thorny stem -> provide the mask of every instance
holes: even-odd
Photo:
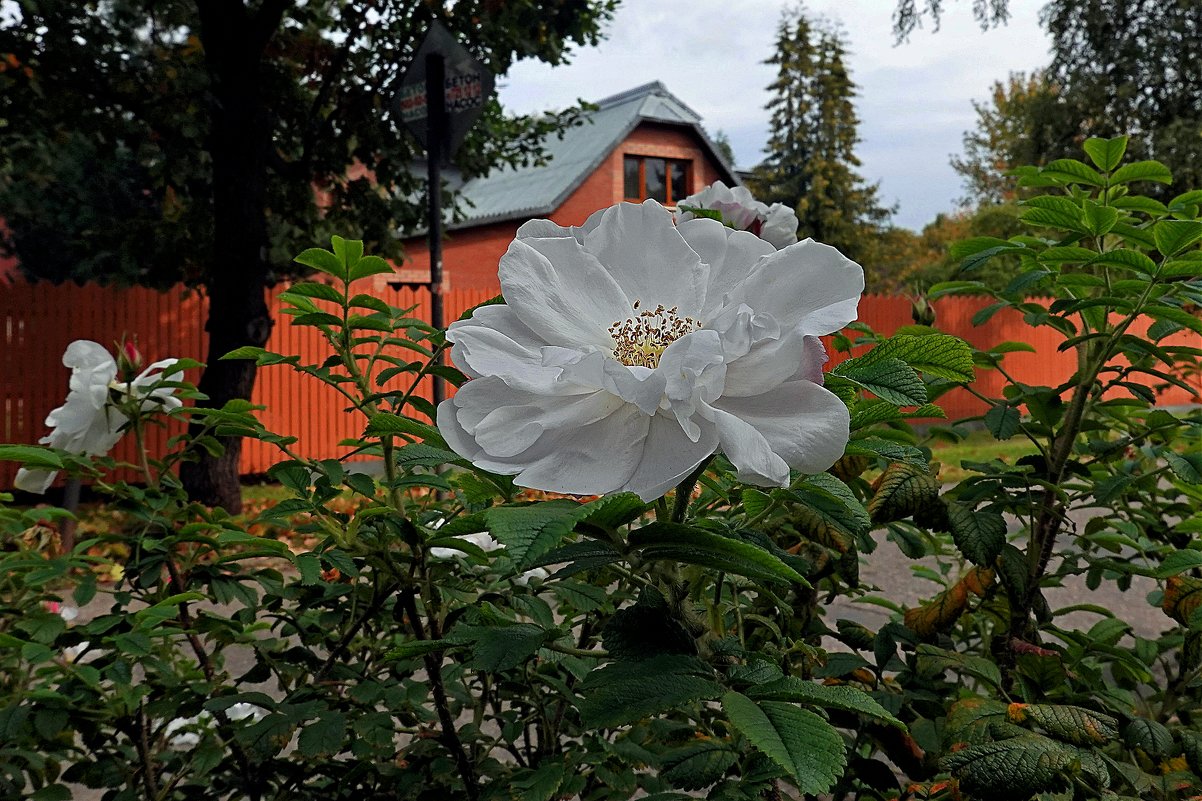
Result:
[[[671,521],[678,523],[682,522],[686,514],[693,490],[698,480],[715,456],[711,455],[701,461],[695,469],[687,476],[681,482],[676,488]]]
[[[423,658],[442,732],[442,742],[452,754],[469,800],[474,801],[479,797],[474,768],[459,738],[453,717],[450,712],[448,698],[442,682],[441,669],[441,658],[432,653],[426,653]],[[413,591],[407,588],[399,593],[398,598],[402,604],[415,636],[419,641],[427,639],[416,604]]]

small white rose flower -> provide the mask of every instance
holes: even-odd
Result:
[[[855,319],[863,284],[863,270],[829,246],[806,240],[778,251],[766,240],[703,217],[673,225],[672,214],[652,200],[641,205],[620,204],[593,215],[582,227],[568,229],[540,219],[523,225],[498,266],[505,304],[485,306],[448,329],[454,363],[472,379],[438,407],[437,425],[452,449],[484,469],[515,476],[520,486],[572,494],[601,494],[631,490],[647,501],[661,496],[719,448],[731,460],[743,481],[761,486],[786,486],[791,467],[809,473],[824,471],[842,455],[850,432],[847,406],[821,385],[826,354],[818,337],[838,330]]]
[[[103,346],[88,340],[76,340],[69,345],[63,356],[63,364],[72,369],[67,398],[64,404],[50,412],[45,422],[52,430],[38,442],[73,453],[94,456],[104,456],[116,445],[129,418],[118,407],[111,396],[142,399],[141,408],[170,411],[182,405],[171,387],[155,387],[179,360],[167,359],[155,362],[130,381],[118,381],[118,363]],[[18,470],[14,485],[17,489],[40,494],[48,490],[58,471],[32,468]]]
[[[779,203],[768,205],[755,199],[745,187],[728,187],[721,181],[717,181],[680,202],[676,214],[677,223],[700,217],[692,209],[700,209],[720,213],[723,224],[735,229],[748,231],[766,240],[779,250],[798,241],[797,232],[799,223],[794,210]]]
[[[504,549],[505,545],[494,539],[488,532],[479,532],[460,536],[456,538],[474,545],[487,553],[500,549]],[[459,550],[451,548],[433,547],[430,551],[430,557],[437,559],[448,559],[463,554]]]

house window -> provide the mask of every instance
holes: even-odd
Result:
[[[673,160],[627,155],[624,159],[624,196],[626,200],[638,202],[651,198],[667,205],[673,205],[689,196],[689,177],[691,162],[684,160]]]

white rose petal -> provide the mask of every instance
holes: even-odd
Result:
[[[540,582],[546,579],[549,575],[548,571],[542,568],[534,568],[512,578],[512,582],[520,586],[527,587],[533,581]]]
[[[171,387],[156,387],[177,363],[177,359],[166,359],[153,364],[130,382],[116,382],[118,367],[115,359],[103,346],[88,340],[76,340],[69,345],[63,356],[63,364],[72,370],[67,398],[63,405],[51,411],[44,422],[52,429],[39,443],[80,455],[99,456],[107,454],[118,442],[128,418],[111,400],[110,391],[131,398],[142,398],[141,409],[170,411],[182,405]],[[38,494],[46,493],[58,471],[34,468],[18,470],[14,485],[17,489]]]
[[[778,203],[768,205],[755,199],[746,187],[727,187],[721,180],[679,202],[676,217],[678,224],[698,217],[691,209],[700,209],[719,213],[723,224],[734,229],[748,231],[768,242],[777,249],[782,249],[798,241],[797,234],[799,222],[793,209]]]
[[[777,250],[759,238],[702,217],[671,225],[671,213],[652,200],[639,205],[624,203],[593,215],[583,228],[569,229],[543,222],[525,224],[500,264],[500,279],[508,304],[487,306],[449,328],[453,359],[472,379],[438,407],[437,424],[451,448],[483,469],[514,476],[520,486],[573,494],[601,494],[631,490],[647,501],[663,495],[719,448],[730,458],[743,480],[762,486],[785,485],[791,468],[812,473],[827,469],[841,454],[848,438],[849,414],[840,400],[821,386],[825,352],[819,339],[852,321],[864,286],[862,269],[830,247],[808,240]]]

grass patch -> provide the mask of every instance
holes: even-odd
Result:
[[[1025,437],[1017,436],[1001,441],[995,439],[988,431],[981,430],[973,432],[957,443],[942,441],[929,443],[932,450],[932,458],[942,464],[940,479],[946,483],[957,483],[973,473],[960,467],[962,462],[987,462],[997,458],[1012,465],[1020,458],[1037,453],[1035,446]]]

